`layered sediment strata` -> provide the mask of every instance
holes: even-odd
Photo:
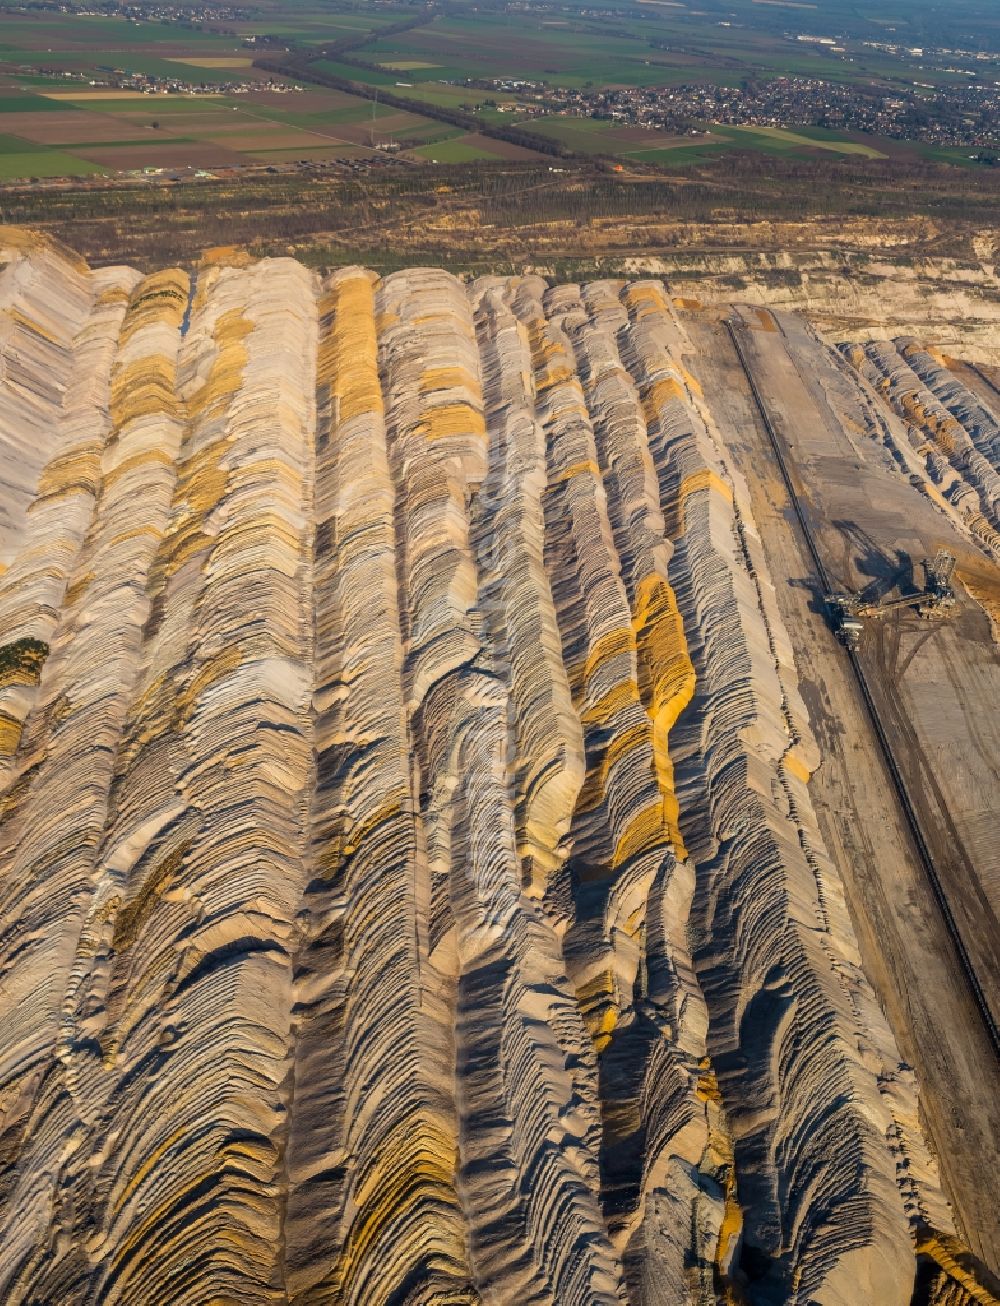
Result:
[[[4,644],[21,650],[0,675],[0,776],[6,776],[26,717],[35,699],[38,677],[62,607],[69,574],[92,516],[103,446],[110,432],[110,376],[118,335],[132,289],[141,277],[129,269],[109,269],[93,274],[44,245],[33,248],[18,241],[0,275],[0,375],[4,380],[5,417],[3,475],[0,487],[0,628]]]
[[[862,971],[840,881],[817,828],[807,783],[819,760],[748,502],[688,361],[691,348],[659,282],[550,287],[539,278],[484,278],[469,286],[430,268],[379,278],[355,267],[319,279],[291,260],[206,260],[194,274],[92,271],[22,242],[7,265],[0,414],[15,475],[3,486],[0,699],[7,762],[0,841],[0,1102],[5,1110],[0,1275],[6,1302],[446,1303],[909,1302],[919,1261],[938,1301],[985,1290],[964,1258],[920,1127],[917,1091]]]
[[[829,1293],[829,1300],[903,1300],[908,1235],[893,1199],[894,1168],[884,1151],[885,1119],[852,1035],[857,1019],[841,976],[846,962],[856,963],[846,911],[818,834],[805,782],[818,760],[794,681],[793,663],[739,482],[729,468],[694,379],[684,373],[679,329],[659,286],[637,284],[623,291],[634,325],[638,377],[647,379],[651,445],[664,500],[677,505],[671,527],[675,550],[671,568],[697,674],[693,710],[679,718],[676,760],[682,808],[699,814],[689,825],[691,851],[698,868],[691,918],[695,965],[708,1005],[708,1050],[727,1111],[745,1210],[744,1247],[758,1262],[759,1281],[780,1299]],[[798,1132],[809,1119],[808,1138]]]
[[[946,502],[958,512],[967,529],[996,556],[1000,557],[1000,420],[992,409],[950,372],[946,365],[911,340],[873,341],[864,346],[843,346],[845,355],[858,372],[905,422],[910,445],[923,460],[926,474]]]
[[[67,1145],[85,1129],[91,1129],[94,1156],[104,1144],[97,1121],[102,1074],[102,1012],[78,1008],[77,997],[88,977],[100,984],[105,959],[92,935],[96,920],[110,934],[119,897],[107,908],[101,850],[114,824],[111,794],[132,698],[140,676],[143,625],[148,612],[146,587],[169,514],[182,430],[175,384],[180,322],[187,299],[187,278],[167,271],[141,281],[132,292],[121,326],[110,377],[110,429],[98,461],[93,511],[73,564],[33,707],[21,737],[13,783],[5,798],[2,962],[3,1080],[17,1086],[14,1121],[25,1151],[7,1202],[8,1295],[60,1300],[78,1288],[85,1275],[85,1204],[68,1201],[51,1221],[45,1213],[66,1183]],[[49,802],[56,802],[61,816],[55,823],[45,817]],[[76,1173],[89,1187],[90,1169]]]
[[[968,258],[926,257],[926,244],[933,227],[920,217],[894,228],[868,217],[851,220],[840,217],[813,226],[807,222],[761,222],[748,228],[743,226],[695,225],[633,231],[631,242],[636,253],[624,261],[623,270],[631,277],[661,275],[680,296],[723,307],[734,301],[805,314],[829,340],[861,343],[899,333],[934,341],[950,353],[995,367],[1000,365],[1000,326],[995,228],[973,236]],[[643,245],[670,251],[648,256],[640,252]],[[809,245],[820,229],[823,234],[811,249]]]

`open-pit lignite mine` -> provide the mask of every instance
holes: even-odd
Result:
[[[908,337],[834,347],[796,316],[675,302],[661,280],[552,286],[537,276],[460,281],[443,270],[313,272],[294,261],[216,252],[193,270],[92,269],[40,237],[0,229],[0,1298],[10,1306],[307,1306],[678,1306],[683,1303],[966,1306],[997,1302],[997,844],[1000,399],[994,375]],[[918,614],[921,562],[941,548],[956,560],[951,614]],[[822,584],[868,592],[856,650],[836,642]]]

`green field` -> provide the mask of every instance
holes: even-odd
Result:
[[[64,109],[70,108],[102,116],[109,115],[130,120],[144,118],[169,119],[173,117],[182,118],[205,113],[209,109],[221,110],[232,106],[233,101],[226,97],[210,95],[194,95],[190,96],[163,96],[126,99],[69,99],[57,101],[57,107]]]
[[[405,80],[401,75],[356,67],[333,60],[320,59],[310,66],[319,72],[372,86],[395,87],[397,80]]]
[[[772,127],[712,126],[711,134],[729,141],[737,147],[777,153],[798,153],[818,149],[846,155],[857,155],[870,158],[883,158],[887,156],[872,145],[862,144],[848,138],[842,134],[818,128],[790,129]]]
[[[444,141],[419,148],[413,152],[428,160],[444,164],[449,163],[461,163],[497,157],[484,148],[468,145],[462,139]]]
[[[35,177],[41,178],[85,175],[103,171],[98,165],[59,150],[37,147],[15,137],[0,136],[0,179],[7,180]]]
[[[858,40],[844,56],[823,45],[795,40],[792,25],[808,34],[829,32],[832,22],[827,5],[823,11],[735,0],[733,4],[692,7],[633,6],[612,29],[594,21],[520,12],[504,15],[481,12],[465,17],[445,16],[412,31],[377,39],[366,48],[365,57],[382,63],[425,62],[434,66],[409,70],[404,78],[417,84],[438,80],[517,77],[573,88],[591,84],[624,86],[669,85],[692,81],[734,85],[743,76],[807,75],[834,82],[911,81],[915,63],[870,48]],[[955,80],[955,73],[922,67],[921,79],[942,83]],[[871,38],[885,35],[854,12],[850,21]],[[744,22],[734,21],[734,8],[744,12]]]
[[[552,26],[551,21],[520,14],[500,19],[486,14],[468,18],[442,18],[423,28],[374,42],[365,53],[373,61],[425,60],[435,66],[405,73],[405,79],[416,84],[433,81],[507,77],[547,81],[555,86],[582,87],[589,83],[609,85],[658,85],[670,80],[678,65],[667,53],[650,48],[649,38],[597,34],[569,25]]]
[[[392,138],[422,144],[462,133],[439,122],[332,89],[308,86],[277,95],[268,85],[270,74],[253,69],[253,59],[272,50],[245,46],[243,31],[200,31],[176,23],[138,22],[94,16],[12,12],[0,1],[0,179],[85,175],[103,172],[131,172],[141,168],[196,169],[312,159],[373,157],[373,146]],[[288,6],[270,6],[259,23],[240,24],[248,36],[266,30],[276,36],[274,17],[283,18],[290,42],[311,38],[328,41],[366,35],[398,20],[398,15],[338,14],[321,5],[293,14]],[[138,75],[153,94],[122,94],[115,83]],[[178,82],[189,89],[179,93],[158,93],[165,84]],[[231,88],[242,85],[248,89],[236,95]]]
[[[345,158],[363,156],[381,141],[420,142],[408,157],[461,163],[502,154],[454,125],[415,110],[473,113],[484,123],[548,137],[574,153],[672,168],[707,161],[734,150],[789,157],[842,156],[876,160],[906,157],[975,168],[974,149],[886,141],[817,128],[713,126],[703,135],[670,136],[593,119],[529,115],[530,92],[466,87],[466,79],[528,81],[566,88],[663,86],[693,83],[737,86],[741,80],[799,74],[839,83],[911,89],[915,80],[943,86],[965,77],[958,67],[926,66],[903,48],[947,43],[956,48],[1000,50],[1000,7],[988,0],[957,0],[945,10],[905,0],[885,0],[875,12],[853,0],[816,0],[816,4],[786,5],[757,0],[683,0],[606,0],[616,17],[599,16],[582,0],[536,11],[451,5],[437,13],[409,6],[373,10],[361,0],[242,0],[247,17],[213,24],[20,9],[10,0],[0,0],[0,177],[19,176],[30,158],[29,176],[76,175],[156,164],[176,168],[226,166],[261,158],[326,158],[339,147]],[[264,85],[270,75],[249,65],[260,56],[352,82],[410,101],[413,114],[345,92],[306,83],[301,94],[274,95]],[[97,100],[92,85],[122,74],[181,83],[186,93]],[[367,37],[362,46],[317,59],[318,49]],[[1000,58],[977,63],[980,78],[1000,80]],[[873,40],[896,43],[896,52],[871,49]],[[242,61],[238,67],[203,66],[213,60]],[[841,50],[799,36],[839,40]],[[78,91],[74,98],[56,99],[42,92]],[[499,113],[496,101],[519,105],[514,113]],[[251,87],[244,95],[230,93],[240,82]],[[223,94],[190,94],[214,86]],[[404,22],[408,30],[383,33]]]
[[[577,153],[605,156],[666,166],[696,162],[730,149],[752,150],[772,154],[805,156],[817,150],[840,154],[883,159],[887,155],[878,148],[878,138],[872,138],[872,144],[858,142],[841,133],[821,128],[784,129],[763,127],[713,126],[702,135],[681,137],[667,143],[657,139],[664,133],[622,132],[620,125],[606,120],[554,116],[531,121],[531,130],[559,141]]]
[[[553,116],[533,119],[529,125],[532,131],[558,141],[574,151],[583,154],[611,154],[619,152],[614,141],[610,138],[615,126],[611,121],[584,118]]]
[[[651,149],[638,151],[628,157],[636,162],[653,164],[661,167],[676,168],[707,162],[725,152],[728,147],[722,141],[707,141],[703,144],[678,146],[667,149]]]
[[[48,111],[58,111],[59,107],[58,103],[43,96],[24,93],[20,94],[0,94],[0,114]]]

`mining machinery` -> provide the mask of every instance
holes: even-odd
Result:
[[[923,563],[925,581],[923,589],[914,593],[890,598],[866,598],[868,591],[833,593],[824,596],[837,639],[850,649],[857,649],[863,627],[863,619],[878,618],[888,612],[899,608],[912,607],[924,618],[946,617],[952,614],[956,603],[956,597],[952,583],[956,562],[955,556],[940,548],[933,559],[925,559]]]

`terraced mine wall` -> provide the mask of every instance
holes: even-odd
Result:
[[[218,255],[187,272],[91,271],[51,245],[7,231],[0,278],[0,759],[3,769],[0,838],[0,1295],[6,1303],[550,1303],[879,1303],[994,1301],[988,1273],[962,1245],[920,1122],[918,1088],[864,974],[839,872],[823,842],[809,795],[819,758],[749,502],[695,375],[683,324],[659,281],[555,286],[533,277],[462,282],[433,268],[377,277],[354,267],[320,278],[295,262]],[[966,405],[907,344],[900,355],[946,413]],[[972,443],[988,459],[995,432],[979,414]],[[991,520],[993,483],[982,473],[975,512]]]
[[[842,234],[830,232],[830,248],[807,250],[797,248],[803,232],[791,225],[779,233],[765,221],[754,234],[759,244],[757,250],[674,251],[654,256],[639,254],[625,259],[623,266],[630,276],[659,275],[667,279],[676,295],[722,305],[737,301],[804,313],[831,341],[860,343],[896,335],[920,336],[963,358],[1000,367],[1000,279],[992,235],[973,239],[982,256],[963,260],[895,250],[893,237],[887,232],[874,236],[846,222]],[[705,230],[706,244],[713,237]]]

